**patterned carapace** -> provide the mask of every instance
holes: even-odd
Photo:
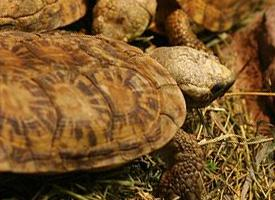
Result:
[[[100,36],[93,37],[75,34],[38,34],[18,32],[0,32],[0,171],[22,172],[26,173],[37,172],[62,172],[76,170],[107,168],[122,164],[161,147],[171,139],[182,124],[185,117],[185,105],[183,97],[173,78],[169,74],[161,65],[138,49],[129,45]]]
[[[223,31],[227,30],[232,27],[232,25],[236,23],[250,12],[253,10],[250,10],[261,2],[261,0],[248,0],[250,1],[244,0],[176,0],[182,9],[186,12],[189,17],[197,23],[203,25],[207,29],[213,31]]]
[[[86,0],[1,0],[0,5],[0,29],[11,29],[29,31],[47,31],[51,30],[70,24],[75,21],[76,21],[82,17],[86,14]]]

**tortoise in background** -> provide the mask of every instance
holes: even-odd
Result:
[[[158,26],[158,30],[166,32],[172,45],[183,45],[206,49],[190,29],[189,20],[201,25],[205,28],[212,31],[224,31],[230,29],[232,25],[245,16],[250,12],[252,7],[259,4],[260,0],[253,0],[249,1],[245,0],[97,0],[93,12],[93,17],[92,28],[94,33],[101,33],[112,38],[128,41],[133,39],[140,35],[147,29],[151,22],[155,20]],[[0,29],[11,29],[27,31],[35,31],[44,32],[68,25],[78,20],[85,15],[92,3],[86,0],[2,0],[0,3]]]
[[[152,54],[153,59],[140,50],[125,43],[100,36],[90,36],[68,33],[36,34],[17,31],[13,32],[0,32],[0,171],[18,173],[63,173],[72,171],[87,170],[95,171],[116,167],[144,155],[159,149],[171,141],[172,149],[180,152],[172,151],[172,156],[176,158],[169,171],[164,174],[161,183],[165,187],[162,191],[172,192],[190,199],[199,198],[201,191],[201,184],[199,175],[203,168],[202,152],[192,137],[182,132],[180,128],[185,120],[186,110],[183,94],[187,99],[187,106],[204,106],[225,92],[232,84],[234,79],[230,71],[210,55],[187,47],[161,48],[155,50]],[[155,59],[164,65],[159,64]],[[164,57],[168,59],[158,59]]]
[[[199,49],[208,50],[201,41],[199,41],[193,31],[195,26],[194,24],[214,32],[220,32],[228,30],[235,24],[249,14],[256,5],[260,4],[261,0],[253,0],[249,1],[245,0],[149,0],[122,0],[98,0],[94,8],[93,13],[94,17],[93,22],[93,29],[95,33],[102,33],[107,36],[125,41],[129,41],[142,34],[147,29],[150,22],[155,21],[159,32],[165,33],[172,45],[185,45]],[[196,26],[195,30],[198,30],[198,26]]]
[[[76,21],[85,15],[87,9],[86,0],[0,0],[0,29],[11,29],[27,31],[47,31],[62,27]]]

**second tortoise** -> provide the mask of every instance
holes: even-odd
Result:
[[[200,49],[207,50],[200,41],[199,41],[194,33],[194,26],[189,24],[195,24],[213,32],[221,32],[230,29],[233,25],[237,23],[250,13],[252,12],[253,8],[260,4],[261,0],[253,0],[249,1],[245,0],[149,0],[131,0],[130,2],[127,0],[98,0],[93,10],[93,29],[95,33],[102,33],[107,36],[126,41],[132,40],[144,32],[152,22],[156,23],[158,31],[166,34],[172,45],[185,45]]]

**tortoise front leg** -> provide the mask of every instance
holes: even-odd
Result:
[[[185,12],[181,9],[177,9],[173,11],[166,17],[164,27],[165,25],[165,31],[171,45],[182,45],[190,47],[210,53],[212,53],[212,51],[204,45],[204,43],[198,39],[196,35],[192,30],[189,20],[189,18]]]
[[[165,154],[168,159],[170,166],[164,173],[161,178],[160,185],[160,189],[161,195],[166,199],[173,199],[174,196],[179,196],[184,199],[191,200],[200,200],[203,189],[203,182],[202,178],[204,158],[204,154],[201,148],[197,143],[195,137],[186,133],[182,130],[179,130],[174,138],[165,148]]]

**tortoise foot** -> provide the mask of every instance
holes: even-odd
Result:
[[[169,144],[170,152],[174,152],[174,163],[164,173],[161,178],[160,184],[161,196],[165,197],[165,199],[175,199],[176,195],[184,199],[193,200],[200,200],[203,189],[203,182],[202,178],[203,166],[203,152],[199,145],[196,142],[195,137],[187,134],[183,131],[178,131],[173,141]]]

